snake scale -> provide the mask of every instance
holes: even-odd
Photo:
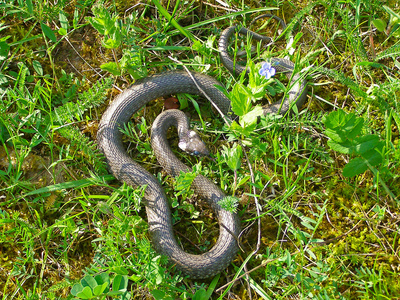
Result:
[[[194,72],[188,72],[176,70],[161,73],[138,80],[114,99],[103,115],[100,122],[97,137],[99,148],[103,153],[111,171],[118,180],[134,187],[146,186],[144,197],[150,232],[153,244],[157,251],[167,256],[182,271],[194,279],[203,279],[216,275],[226,268],[234,258],[238,250],[237,238],[240,232],[240,221],[237,215],[223,209],[218,203],[225,195],[213,182],[201,175],[195,177],[192,187],[198,195],[207,201],[218,219],[220,228],[219,237],[215,245],[207,252],[200,255],[189,254],[181,249],[174,236],[168,200],[162,187],[158,180],[129,156],[123,144],[120,129],[130,120],[131,116],[152,100],[173,94],[184,93],[194,94],[202,96],[204,92],[219,108],[222,113],[226,115],[230,112],[230,100],[216,86],[223,86],[220,82],[209,76]],[[167,111],[159,115],[153,124],[152,131],[152,146],[159,162],[170,175],[176,176],[182,171],[186,172],[191,169],[176,158],[170,148],[165,135],[169,127],[176,126],[179,136],[184,135],[190,140],[198,138],[194,132],[185,133],[189,125],[182,112],[173,109],[171,113]],[[284,102],[263,108],[265,113],[281,111],[282,115],[294,102],[300,107],[303,103],[306,96],[305,81],[295,82]],[[229,39],[237,28],[233,26],[228,28],[222,33],[219,43],[220,54],[222,62],[233,73],[239,73],[245,69],[241,66],[234,65],[226,50]],[[277,71],[292,73],[294,66],[290,61],[281,59],[272,59],[272,62],[278,62]],[[251,35],[256,39],[263,37],[246,29],[242,33]],[[295,74],[292,79],[297,79]],[[183,148],[187,148],[186,143]]]

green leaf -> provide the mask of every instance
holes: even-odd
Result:
[[[57,42],[57,39],[54,33],[50,27],[45,24],[41,22],[40,21],[41,28],[46,37],[48,38],[53,42]]]
[[[248,136],[252,133],[256,125],[256,123],[255,122],[253,126],[248,126],[244,128],[235,121],[233,121],[230,126],[230,129],[237,132],[237,133],[241,135]]]
[[[50,192],[71,188],[77,188],[75,189],[81,188],[92,185],[97,185],[102,183],[103,181],[115,179],[112,175],[103,175],[105,176],[100,176],[97,178],[90,178],[84,179],[68,182],[61,183],[48,186],[35,190],[32,191],[26,194],[26,196],[35,195],[37,194]]]
[[[43,76],[43,70],[42,66],[39,61],[35,60],[32,63],[34,70],[39,74],[37,75]]]
[[[115,49],[119,47],[121,42],[116,39],[110,38],[108,39],[104,42],[103,43],[104,47],[110,49]]]
[[[203,288],[199,288],[201,289],[197,290],[192,299],[195,300],[206,300],[210,298],[207,298],[207,293],[205,289]]]
[[[90,299],[94,298],[91,288],[89,286],[85,286],[87,287],[84,287],[82,291],[81,291],[76,294],[76,297],[78,297],[82,299]]]
[[[253,128],[251,129],[252,131],[255,127],[257,122],[258,117],[262,115],[263,114],[263,110],[261,106],[255,106],[252,110],[241,117],[239,122],[243,128]]]
[[[109,72],[115,76],[119,76],[121,75],[121,71],[118,67],[118,65],[114,62],[107,62],[109,63],[105,63],[100,66],[101,69]]]
[[[233,112],[239,117],[244,115],[248,112],[249,112],[252,106],[252,99],[247,89],[244,85],[240,83],[236,83],[233,88],[231,93],[230,94],[232,109]]]
[[[235,143],[232,147],[231,149],[223,145],[222,155],[226,164],[227,164],[232,171],[238,170],[240,168],[242,155],[242,147],[239,145]]]
[[[98,284],[102,284],[106,282],[110,282],[110,278],[108,273],[102,273],[97,275],[96,274],[95,279]]]
[[[95,279],[98,285],[98,286],[93,289],[93,293],[98,296],[109,291],[110,281],[109,274],[107,273],[102,273],[95,276]]]
[[[365,135],[357,138],[356,140],[355,138],[355,144],[356,144],[354,148],[355,152],[362,155],[363,154],[366,152],[371,150],[376,147],[379,143],[379,137],[375,135],[369,134],[370,135]]]
[[[244,184],[251,178],[250,175],[248,175],[244,177],[238,182],[237,187],[238,187]]]
[[[235,213],[236,213],[237,207],[239,203],[240,200],[236,197],[232,196],[225,196],[224,198],[219,201],[218,202],[219,205],[224,209],[230,212]]]
[[[219,274],[215,276],[212,281],[209,285],[209,287],[205,296],[205,299],[210,299],[212,294],[216,287],[218,283],[220,276],[220,274]]]
[[[95,278],[89,275],[86,275],[81,281],[82,286],[88,286],[93,289],[98,285],[95,279],[93,279]]]
[[[112,268],[112,271],[117,274],[122,275],[128,275],[129,273],[129,271],[125,268],[121,266],[116,266]]]
[[[347,140],[347,141],[340,143],[337,142],[333,140],[328,140],[328,144],[331,149],[338,152],[345,154],[352,154],[354,150],[354,148],[353,143]]]
[[[332,112],[328,115],[323,118],[323,121],[326,127],[325,133],[333,140],[337,142],[341,143],[349,139],[353,139],[360,134],[363,126],[364,122],[363,118],[357,117],[353,114],[355,113],[346,114],[343,110],[339,109],[339,110]]]
[[[115,291],[125,291],[127,288],[128,283],[128,279],[126,275],[118,275],[120,274],[116,275],[113,281],[112,286],[112,290]]]
[[[6,59],[8,56],[9,51],[10,47],[5,41],[1,41],[3,42],[0,42],[0,62]]]
[[[33,14],[33,5],[32,0],[26,0],[26,2],[25,2],[27,6],[29,14],[31,17]]]
[[[197,40],[189,31],[179,25],[178,23],[168,12],[162,5],[159,0],[152,0],[152,1],[155,5],[156,6],[158,11],[173,25],[179,32],[185,36],[190,40],[194,42],[195,41]]]
[[[157,290],[153,290],[150,292],[155,299],[156,300],[172,300],[174,299],[170,296],[166,296],[164,291]]]
[[[375,166],[381,163],[383,158],[381,153],[375,149],[373,149],[367,152],[366,152],[362,155],[364,159],[366,159],[371,166]]]
[[[347,114],[349,119],[343,127],[343,129],[347,134],[347,138],[352,139],[353,139],[358,135],[361,133],[362,128],[364,124],[364,119],[360,117],[356,117],[354,114],[354,113]]]
[[[100,296],[101,294],[106,293],[108,292],[107,287],[108,289],[109,283],[107,282],[104,283],[100,285],[97,285],[93,290],[93,294],[96,296]]]
[[[83,290],[83,286],[79,283],[78,283],[74,284],[74,285],[71,290],[71,294],[74,296],[78,296],[76,295],[81,292]]]
[[[66,29],[62,28],[59,28],[58,33],[63,36],[67,35],[67,33],[68,33]]]
[[[377,29],[378,31],[383,32],[384,32],[387,26],[387,24],[385,20],[381,19],[374,19],[376,20],[372,20],[372,21],[374,25]]]
[[[73,22],[73,28],[76,29],[77,29],[79,20],[79,11],[76,7],[74,11]]]
[[[190,191],[190,188],[193,182],[197,175],[195,172],[184,172],[182,170],[176,179],[176,185],[175,189],[179,191],[176,195],[179,196],[185,194],[185,193]]]
[[[62,27],[66,32],[68,29],[68,20],[64,12],[60,11],[59,14],[59,20],[61,25],[61,29]]]
[[[353,177],[360,174],[364,173],[368,168],[366,161],[362,158],[358,157],[353,159],[343,168],[343,176],[348,177]]]

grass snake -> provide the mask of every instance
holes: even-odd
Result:
[[[218,240],[210,250],[200,255],[188,254],[178,244],[173,233],[170,209],[166,195],[159,181],[151,174],[129,156],[122,142],[122,135],[120,130],[130,120],[131,116],[152,100],[173,94],[184,93],[194,94],[202,96],[204,91],[215,103],[221,112],[226,115],[230,112],[230,102],[224,93],[214,86],[223,86],[220,82],[209,76],[195,72],[191,72],[191,76],[185,71],[176,70],[161,73],[138,80],[114,99],[103,115],[100,122],[97,137],[99,148],[103,153],[111,171],[118,180],[134,187],[146,186],[144,197],[150,232],[155,249],[168,257],[177,267],[190,277],[194,279],[204,279],[219,273],[227,267],[234,258],[238,250],[237,239],[240,232],[240,221],[237,215],[223,209],[217,202],[226,196],[213,182],[199,174],[195,179],[192,186],[196,193],[208,202],[218,219],[220,231]],[[169,127],[174,126],[178,129],[178,134],[182,139],[179,146],[189,151],[189,141],[194,141],[201,147],[205,147],[193,131],[188,131],[189,123],[182,112],[172,110],[159,114],[152,127],[152,147],[159,162],[170,175],[177,176],[182,171],[186,172],[191,169],[176,158],[170,148],[166,137],[166,133]],[[296,100],[299,107],[303,104],[305,97],[305,82],[301,81],[292,86],[288,95],[279,106],[275,104],[264,108],[265,113],[280,111],[283,114]],[[219,43],[219,49],[222,62],[231,72],[238,73],[246,69],[242,66],[234,65],[227,51],[228,41],[236,29],[234,25],[228,28],[222,33]],[[290,61],[272,58],[272,62],[278,62],[277,71],[292,73],[294,66]],[[241,28],[240,33],[249,34],[256,40],[263,36]],[[298,77],[294,75],[292,80]],[[195,149],[194,152],[202,152]]]

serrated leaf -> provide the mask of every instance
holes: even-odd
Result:
[[[101,69],[107,71],[116,76],[120,76],[121,74],[121,72],[118,66],[115,62],[107,62],[109,63],[105,63],[100,66]]]
[[[115,49],[119,47],[120,45],[120,41],[116,39],[112,38],[110,38],[106,40],[103,44],[105,47],[106,48],[111,49]]]
[[[228,165],[231,170],[237,170],[240,168],[242,155],[242,147],[239,145],[235,143],[232,147],[233,148],[229,148],[223,145],[222,155],[226,164]]]
[[[364,153],[362,156],[366,159],[371,166],[375,166],[381,163],[382,161],[382,154],[378,151],[375,149],[373,149],[369,151]]]
[[[343,176],[348,177],[353,177],[360,174],[364,173],[368,168],[366,161],[362,158],[358,157],[353,159],[343,168],[343,173],[342,171]]]
[[[238,83],[236,83],[233,88],[231,93],[230,94],[232,109],[233,112],[238,116],[242,116],[246,114],[246,113],[250,111],[252,104],[251,97],[248,92],[246,87],[242,84]]]
[[[328,140],[328,145],[332,150],[345,154],[352,154],[353,152],[353,145],[350,141],[346,141],[342,143],[339,143],[333,140]]]
[[[256,125],[256,123],[254,123],[254,126],[248,126],[245,128],[244,128],[241,126],[235,121],[234,120],[231,124],[230,129],[236,132],[241,135],[248,136],[251,134],[254,129]]]
[[[240,117],[239,122],[243,128],[256,127],[255,126],[257,122],[257,118],[263,114],[263,110],[261,106],[256,106],[256,107],[244,115]],[[255,128],[251,129],[253,130]]]
[[[355,144],[354,151],[359,154],[362,154],[373,149],[374,148],[379,144],[379,137],[375,135],[370,134],[368,135],[367,135],[359,137],[355,140]]]
[[[359,117],[357,117],[353,114],[350,115],[353,115],[351,119],[349,121],[344,127],[344,129],[347,133],[348,132],[347,136],[349,139],[353,139],[361,133],[363,125],[364,125],[364,119]]]
[[[324,117],[322,120],[324,124],[327,128],[334,129],[339,126],[343,126],[342,125],[345,121],[345,117],[346,115],[344,111],[342,110],[338,110],[334,111],[325,116]]]

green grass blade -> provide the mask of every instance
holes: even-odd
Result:
[[[190,40],[194,42],[196,39],[189,31],[179,25],[178,23],[168,12],[161,4],[158,0],[153,0],[153,2],[161,14],[177,29],[180,33],[184,35]]]
[[[80,188],[86,187],[92,185],[100,184],[106,181],[114,179],[114,176],[110,175],[103,175],[105,176],[100,176],[96,178],[90,178],[73,181],[69,182],[65,182],[44,187],[30,192],[26,194],[25,195],[25,196],[29,196],[44,193],[51,192],[64,189],[75,188],[75,189]]]

